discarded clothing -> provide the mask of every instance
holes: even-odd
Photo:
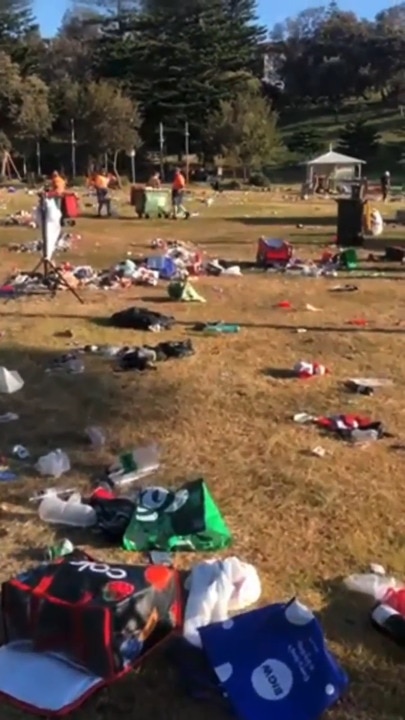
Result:
[[[174,317],[165,315],[145,308],[132,307],[113,314],[110,318],[110,324],[115,327],[122,328],[146,331],[159,327],[161,329],[170,329],[176,322]]]
[[[194,348],[190,339],[183,341],[177,341],[161,342],[153,348],[157,356],[157,360],[166,360],[174,358],[184,358],[195,354]]]
[[[134,370],[142,372],[148,370],[156,370],[156,352],[151,348],[144,346],[137,348],[131,349],[122,354],[119,355],[118,362],[119,369],[124,370]]]
[[[186,640],[195,646],[202,647],[201,640],[198,629],[214,622],[222,622],[229,619],[231,613],[242,610],[258,601],[261,594],[261,583],[256,570],[252,565],[242,562],[236,557],[230,557],[222,561],[209,561],[200,563],[194,566],[187,581],[187,588],[189,592],[185,612],[183,634]]]
[[[155,346],[145,346],[130,349],[118,355],[118,361],[120,369],[125,370],[131,370],[144,371],[150,369],[156,370],[156,362],[176,358],[183,358],[196,354],[190,339],[185,341],[177,341],[162,342]]]
[[[350,440],[353,436],[354,431],[376,431],[378,438],[384,437],[384,430],[382,422],[378,421],[373,421],[366,416],[350,415],[344,415],[324,416],[318,417],[313,421],[317,426],[328,431],[333,432],[340,436],[341,438]]]
[[[136,551],[160,550],[169,552],[182,550],[189,551],[195,550],[208,551],[226,548],[231,544],[232,538],[228,528],[204,481],[200,479],[188,483],[173,491],[160,487],[149,487],[141,491],[136,501],[136,508],[124,536],[123,543],[125,549]]]
[[[100,497],[100,494],[96,492],[90,499],[90,503],[96,512],[97,520],[96,527],[105,537],[114,542],[121,542],[135,509],[135,504],[131,499],[123,497],[115,498],[106,498]]]

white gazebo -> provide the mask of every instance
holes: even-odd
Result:
[[[313,186],[314,184],[315,176],[325,178],[329,181],[341,181],[360,180],[362,173],[362,166],[367,163],[363,160],[355,158],[333,151],[331,145],[328,152],[305,163],[307,170],[307,184]]]

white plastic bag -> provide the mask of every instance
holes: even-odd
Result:
[[[239,611],[255,603],[261,595],[261,583],[256,570],[252,565],[242,562],[236,557],[231,557],[221,561],[210,561],[200,563],[192,568],[189,580],[189,595],[187,600],[183,630],[183,634],[186,640],[195,646],[201,647],[201,640],[197,628],[206,626],[214,622],[227,621],[231,612]]]
[[[372,598],[378,602],[382,600],[390,589],[398,589],[403,586],[395,578],[384,575],[372,573],[365,574],[355,574],[348,577],[344,580],[344,585],[348,590],[366,595]]]
[[[61,477],[62,474],[69,471],[71,467],[69,458],[66,453],[59,449],[57,449],[39,458],[35,466],[38,472],[42,475],[57,478]]]

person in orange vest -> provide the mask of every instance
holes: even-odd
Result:
[[[101,171],[96,173],[92,184],[95,188],[97,197],[98,207],[98,217],[101,217],[102,213],[102,208],[105,207],[107,212],[107,217],[111,217],[111,200],[109,196],[109,188],[110,180],[106,171],[104,169]]]
[[[57,171],[53,171],[51,178],[51,187],[53,192],[58,195],[62,195],[65,191],[66,187],[66,181]]]
[[[179,212],[183,215],[185,219],[190,218],[190,214],[183,205],[184,196],[186,183],[185,178],[183,174],[178,167],[175,171],[172,184],[172,196],[173,218],[177,219]]]

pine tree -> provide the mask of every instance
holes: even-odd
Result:
[[[72,14],[78,16],[83,14],[87,17],[93,13],[102,17],[117,18],[123,15],[130,14],[137,11],[139,8],[139,0],[71,0],[70,8],[69,9]]]
[[[98,75],[121,80],[131,87],[133,94],[141,103],[145,120],[143,137],[156,146],[158,124],[163,121],[167,131],[167,138],[171,151],[180,151],[184,143],[183,134],[185,121],[189,123],[192,139],[198,142],[201,138],[201,129],[208,116],[218,107],[221,101],[231,98],[242,76],[250,75],[254,69],[258,44],[264,32],[255,23],[255,0],[185,0],[181,4],[172,0],[143,0],[143,11],[134,18],[132,32],[127,32],[125,38],[119,38],[110,31],[104,35],[96,61]]]
[[[19,39],[32,30],[36,28],[36,25],[33,13],[33,5],[32,0],[0,0],[0,45],[2,46],[12,40]]]

